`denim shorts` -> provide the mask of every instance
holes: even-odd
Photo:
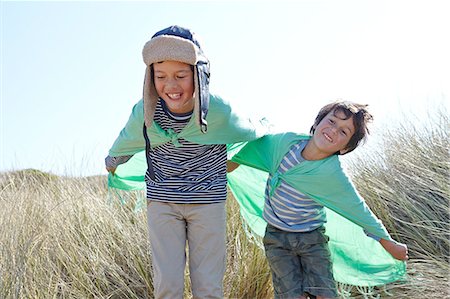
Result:
[[[285,299],[286,298],[297,298],[306,293],[317,296],[330,297],[338,297],[335,281],[333,277],[331,257],[328,247],[328,242],[329,238],[325,234],[325,228],[321,227],[310,232],[287,232],[276,228],[268,224],[263,241],[267,258],[271,269],[275,298]]]

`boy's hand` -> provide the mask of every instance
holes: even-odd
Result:
[[[233,171],[234,170],[239,167],[240,164],[237,163],[230,160],[227,160],[227,173],[229,173]]]
[[[114,175],[116,168],[117,167],[108,167],[107,165],[106,170],[112,174],[113,175]]]
[[[408,258],[408,250],[406,245],[395,241],[390,241],[385,239],[381,239],[380,242],[384,249],[390,253],[395,259],[400,260],[407,260]]]

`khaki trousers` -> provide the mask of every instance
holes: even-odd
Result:
[[[223,298],[223,279],[226,261],[226,219],[225,202],[210,204],[177,204],[149,201],[147,212],[148,228],[151,247],[153,271],[154,297],[158,299],[183,298],[184,284],[184,275],[187,252],[189,257],[189,268],[193,298]]]

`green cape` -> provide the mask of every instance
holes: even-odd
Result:
[[[175,146],[179,145],[178,139],[182,138],[189,141],[200,144],[229,144],[252,140],[262,136],[267,132],[268,125],[266,120],[262,119],[257,121],[242,116],[234,111],[228,102],[217,96],[211,94],[210,99],[209,110],[207,116],[208,129],[206,134],[201,133],[197,119],[198,115],[193,115],[184,129],[177,134],[171,129],[164,131],[154,120],[151,127],[146,129],[152,148],[171,141]],[[120,133],[109,152],[109,156],[117,156],[134,155],[127,163],[118,166],[114,176],[110,174],[108,177],[108,186],[126,190],[136,190],[145,188],[145,184],[144,179],[147,166],[145,155],[145,140],[143,134],[144,115],[143,100],[140,100],[134,107],[127,123]]]

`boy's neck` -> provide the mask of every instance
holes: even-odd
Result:
[[[309,139],[305,147],[301,153],[302,157],[306,160],[314,161],[317,160],[321,160],[331,156],[331,154],[324,153],[318,150],[314,145],[312,141],[312,139]]]

